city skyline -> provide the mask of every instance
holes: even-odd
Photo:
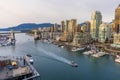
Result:
[[[119,0],[113,1],[106,0],[103,2],[104,1],[100,1],[92,0],[93,1],[85,0],[72,0],[68,1],[60,0],[59,1],[53,0],[48,0],[50,1],[44,0],[14,0],[10,1],[6,0],[1,0],[0,3],[0,7],[1,11],[0,16],[1,14],[0,23],[0,28],[3,28],[17,25],[23,23],[44,23],[46,22],[57,23],[61,24],[59,23],[63,20],[74,18],[72,19],[77,19],[78,23],[80,23],[86,21],[90,21],[92,12],[96,10],[100,11],[102,15],[104,23],[105,22],[110,22],[114,19],[114,15],[115,9],[119,4]]]

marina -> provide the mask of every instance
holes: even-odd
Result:
[[[12,30],[8,33],[0,33],[0,47],[5,46],[15,45],[16,40],[15,39],[15,35],[13,30]]]

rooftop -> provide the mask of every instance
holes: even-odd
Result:
[[[28,63],[24,57],[20,57],[12,56],[14,57],[6,56],[0,56],[0,80],[7,79],[9,79],[17,77],[24,75],[33,73],[34,75],[34,71],[36,71],[33,67],[33,66]]]

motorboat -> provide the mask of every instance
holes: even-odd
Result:
[[[118,55],[116,55],[115,62],[116,62],[120,63],[120,56]]]
[[[64,48],[64,46],[61,46],[61,48]]]
[[[77,48],[73,47],[71,51],[76,52],[74,51],[78,51]]]
[[[77,50],[84,50],[86,48],[84,48],[80,47],[82,48],[77,48]]]
[[[76,52],[77,51],[84,50],[86,48],[78,47],[79,48],[73,47],[71,51]]]
[[[83,54],[88,55],[92,55],[94,53],[91,51],[86,51],[84,52],[83,53]]]
[[[73,61],[71,61],[71,66],[74,67],[78,67],[78,64]]]
[[[28,55],[27,53],[26,58],[29,62],[33,64],[34,61],[31,55],[29,53]]]

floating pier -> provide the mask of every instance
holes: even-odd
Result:
[[[40,78],[40,75],[29,61],[24,57],[9,56],[0,56],[0,80],[33,80],[38,78],[39,76]]]

